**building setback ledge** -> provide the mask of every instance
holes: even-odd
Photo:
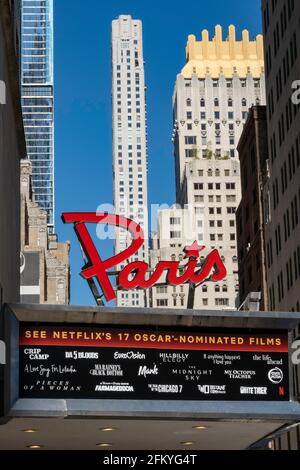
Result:
[[[164,309],[105,307],[95,307],[60,305],[40,305],[10,304],[8,308],[20,322],[67,323],[65,324],[75,323],[101,325],[109,324],[114,325],[166,326],[213,328],[243,328],[273,330],[279,329],[292,330],[300,324],[300,313],[290,312],[257,312],[224,310],[212,311],[213,310]]]
[[[240,421],[249,420],[269,420],[281,422],[295,422],[300,420],[300,404],[292,402],[281,403],[267,402],[233,402],[217,401],[213,402],[207,401],[173,401],[158,401],[118,400],[77,400],[70,399],[66,400],[58,399],[19,399],[11,409],[10,417],[57,417],[74,418],[111,417],[124,418],[173,419],[232,420]]]

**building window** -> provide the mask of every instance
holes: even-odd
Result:
[[[197,137],[195,136],[185,136],[185,144],[188,145],[196,145],[197,143]]]
[[[157,293],[160,294],[166,294],[168,289],[167,286],[158,286],[156,289]]]
[[[185,154],[186,158],[197,158],[198,152],[197,148],[193,148],[195,149],[185,149]]]
[[[170,238],[172,239],[177,238],[181,238],[181,232],[179,231],[171,231],[170,234]]]
[[[218,306],[229,306],[229,299],[225,298],[216,298],[215,301],[215,305]]]
[[[167,307],[168,305],[168,299],[157,299],[157,306],[160,307]]]

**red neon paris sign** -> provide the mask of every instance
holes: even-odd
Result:
[[[96,278],[107,301],[116,300],[116,294],[113,286],[109,278],[109,270],[129,259],[141,248],[144,242],[144,234],[141,226],[132,220],[121,216],[112,214],[80,213],[63,213],[62,218],[63,222],[68,224],[73,223],[76,234],[88,261],[80,274],[86,280]],[[166,283],[175,286],[190,282],[196,285],[208,279],[216,282],[222,280],[226,277],[227,271],[217,249],[211,251],[199,269],[198,265],[200,252],[204,250],[206,246],[199,246],[197,242],[184,248],[185,256],[188,260],[187,264],[183,267],[184,271],[179,273],[180,261],[160,261],[153,272],[149,273],[149,266],[146,262],[136,261],[129,263],[117,274],[117,286],[121,289],[128,290],[140,288],[149,289],[158,282],[162,275],[166,272]],[[125,229],[132,234],[132,244],[125,250],[103,261],[97,249],[86,226],[87,223],[106,224]]]

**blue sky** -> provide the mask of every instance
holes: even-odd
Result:
[[[172,95],[176,76],[184,65],[187,36],[194,33],[199,40],[202,29],[208,29],[212,38],[214,31],[214,26],[219,23],[223,26],[225,36],[229,24],[235,24],[239,36],[244,28],[249,29],[251,38],[261,32],[260,0],[243,1],[239,0],[220,0],[185,2],[174,0],[110,0],[54,0],[55,28],[55,159],[56,194],[56,228],[61,241],[71,240],[71,303],[79,305],[94,305],[94,300],[85,282],[79,275],[83,262],[77,240],[74,235],[72,226],[62,224],[60,216],[63,211],[96,211],[98,204],[112,202],[111,105],[110,32],[112,20],[121,14],[128,14],[143,21],[144,37],[144,51],[147,93],[149,160],[149,203],[173,203],[175,198],[174,169],[171,137],[172,131]],[[111,246],[103,241],[101,252],[105,258],[111,254]]]

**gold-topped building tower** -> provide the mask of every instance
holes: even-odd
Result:
[[[208,30],[202,30],[202,41],[197,41],[195,35],[189,35],[186,50],[186,64],[182,71],[182,75],[186,78],[190,78],[195,73],[200,78],[204,78],[208,74],[217,79],[222,74],[227,78],[232,78],[235,74],[246,77],[250,72],[254,78],[259,78],[264,70],[263,35],[258,35],[254,41],[250,41],[249,37],[249,33],[246,29],[242,33],[242,41],[236,41],[236,33],[235,26],[230,25],[228,37],[224,41],[222,35],[222,27],[218,24],[215,29],[215,36],[210,42]]]
[[[202,31],[202,40],[198,41],[194,35],[189,35],[186,50],[186,63],[177,78],[173,98],[173,114],[174,124],[173,133],[176,185],[176,201],[182,208],[187,204],[194,217],[192,233],[196,233],[198,243],[206,247],[203,257],[214,248],[218,248],[224,259],[228,272],[227,280],[218,286],[208,282],[196,290],[194,309],[234,309],[238,303],[237,297],[239,288],[235,213],[241,199],[240,168],[237,147],[249,109],[254,104],[266,104],[265,89],[263,37],[259,35],[252,41],[247,30],[243,30],[241,40],[237,40],[235,27],[230,25],[227,37],[224,41],[221,26],[216,25],[214,38],[210,40],[208,30]],[[173,292],[171,287],[157,300],[170,307],[187,305],[187,292]],[[176,256],[176,251],[180,246],[180,229],[175,224],[169,232],[178,236],[176,241],[170,234],[170,247],[167,257]],[[160,225],[171,223],[168,211],[160,216]],[[254,144],[248,159],[255,150]],[[172,223],[180,217],[172,218]],[[162,256],[158,249],[157,256]]]

